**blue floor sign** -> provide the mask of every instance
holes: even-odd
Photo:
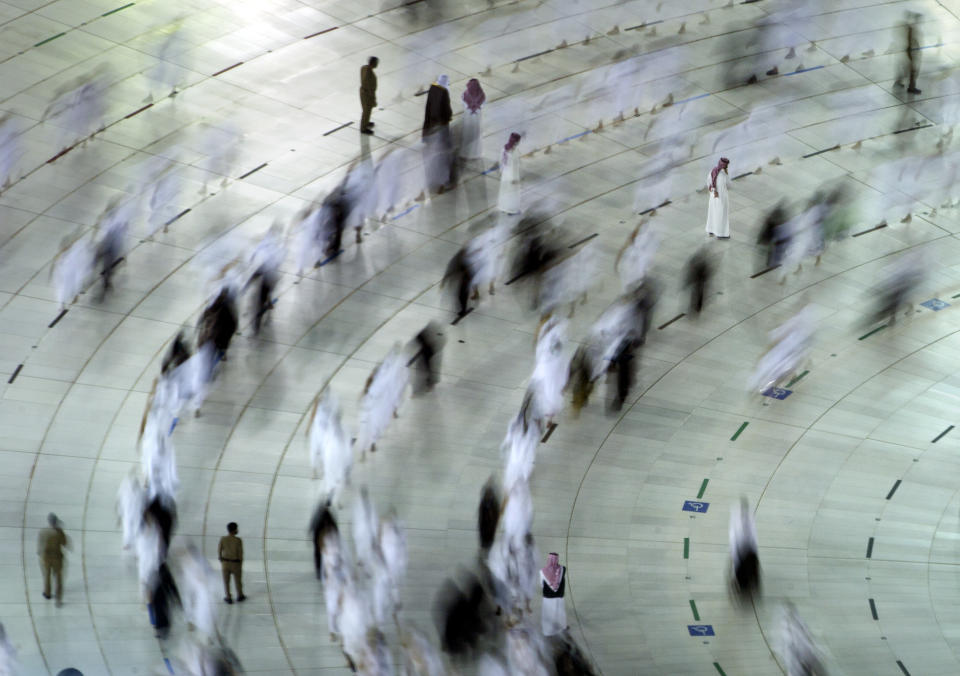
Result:
[[[936,312],[946,308],[951,305],[937,298],[933,298],[920,304]]]
[[[772,387],[762,392],[763,396],[774,398],[780,400],[786,399],[792,392],[792,390],[776,387]]]
[[[716,636],[712,625],[688,625],[689,635],[697,637]]]
[[[700,513],[706,513],[710,503],[698,501],[685,500],[683,506],[682,511],[688,511]]]

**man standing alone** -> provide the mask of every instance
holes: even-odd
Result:
[[[56,515],[51,512],[48,516],[49,527],[40,531],[38,539],[38,554],[41,560],[41,566],[43,573],[44,585],[43,598],[51,599],[51,573],[56,577],[56,606],[62,606],[62,573],[64,556],[63,548],[68,547],[68,542],[65,534]]]
[[[360,132],[366,134],[373,134],[372,128],[374,125],[370,118],[372,110],[377,104],[376,96],[377,80],[374,70],[380,62],[376,56],[370,57],[367,65],[361,67],[360,74],[361,83],[360,90],[360,98],[362,109],[362,115],[360,125]]]
[[[238,526],[235,522],[231,522],[227,525],[228,535],[222,537],[219,543],[218,552],[218,558],[221,563],[225,594],[224,601],[229,604],[233,603],[230,587],[230,576],[233,576],[239,602],[246,600],[242,586],[242,571],[243,549],[242,540],[237,536]]]

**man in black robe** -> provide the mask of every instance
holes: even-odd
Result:
[[[310,530],[313,540],[315,568],[317,580],[322,578],[322,548],[324,539],[328,533],[339,533],[338,525],[331,508],[331,501],[328,499],[320,503],[317,508],[311,521]]]
[[[425,146],[425,160],[428,189],[440,193],[453,186],[454,181],[453,170],[453,151],[449,125],[452,118],[452,111],[448,87],[449,81],[447,75],[441,75],[436,83],[432,84],[427,95],[422,136]]]

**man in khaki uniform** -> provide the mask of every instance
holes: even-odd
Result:
[[[233,576],[237,594],[237,601],[242,602],[246,600],[242,586],[242,571],[243,549],[242,540],[237,536],[238,526],[235,522],[231,522],[227,525],[228,535],[222,537],[219,543],[218,552],[218,558],[222,566],[222,572],[225,589],[225,603],[233,604],[230,588],[230,576]]]
[[[69,547],[67,538],[55,514],[49,513],[48,518],[49,527],[40,531],[38,538],[38,553],[43,573],[44,585],[43,598],[51,599],[51,574],[55,575],[56,583],[56,603],[58,607],[62,605],[62,572],[64,556],[63,549]]]
[[[362,115],[360,125],[360,132],[366,134],[373,134],[372,128],[374,125],[370,120],[371,113],[373,109],[377,104],[376,94],[377,84],[377,80],[374,70],[377,66],[379,62],[378,58],[374,56],[369,58],[368,65],[361,67],[360,76],[361,81],[360,92],[360,98],[362,109]]]

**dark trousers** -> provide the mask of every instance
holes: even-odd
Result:
[[[362,110],[362,114],[360,124],[360,129],[361,131],[369,128],[371,115],[374,105],[365,103],[366,102],[361,101]]]

